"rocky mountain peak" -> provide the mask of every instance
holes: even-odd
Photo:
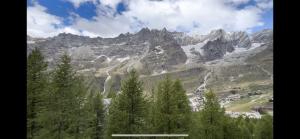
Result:
[[[85,38],[91,38],[87,36],[82,36],[70,33],[61,33],[57,36],[65,37],[74,38],[78,37],[76,38],[80,37]]]
[[[214,35],[222,35],[226,34],[226,31],[223,29],[214,29],[216,30],[212,30],[209,34]]]
[[[143,28],[135,34],[127,33],[121,33],[118,37],[112,38],[91,38],[84,36],[80,36],[68,33],[61,33],[57,36],[37,41],[37,39],[27,35],[27,44],[29,44],[29,50],[34,47],[42,46],[45,52],[48,57],[59,57],[58,53],[62,53],[65,51],[72,53],[77,64],[84,64],[88,67],[99,66],[105,66],[99,56],[104,55],[110,58],[113,57],[117,58],[138,57],[142,57],[139,61],[141,62],[142,66],[150,70],[167,70],[175,65],[181,64],[186,62],[189,54],[189,58],[202,62],[210,61],[223,58],[223,56],[234,51],[235,49],[242,48],[249,49],[252,45],[252,43],[256,43],[269,41],[272,36],[272,30],[265,30],[252,34],[252,38],[250,38],[247,32],[241,32],[243,31],[227,33],[222,29],[213,30],[209,34],[199,37],[189,36],[182,32],[173,32],[169,31],[165,28],[159,29],[161,30],[155,29]],[[80,56],[76,55],[78,52]]]
[[[167,32],[167,29],[164,27],[162,30],[162,32]]]
[[[256,32],[251,35],[252,41],[252,42],[256,43],[267,42],[273,41],[273,30],[269,29],[264,29],[264,30],[257,32]]]
[[[143,28],[136,34],[143,34],[150,33],[151,32],[149,28],[145,27],[147,28]]]
[[[117,37],[119,38],[126,37],[126,35],[122,33]]]
[[[68,33],[62,32],[64,33],[60,33],[56,36],[58,37],[62,37],[71,36],[75,36],[75,34]],[[76,36],[77,36],[77,35],[76,34]]]
[[[213,30],[207,35],[206,35],[205,39],[212,40],[219,39],[220,38],[225,39],[226,38],[226,34],[228,34],[224,31],[226,30],[220,29],[215,29],[217,30]]]

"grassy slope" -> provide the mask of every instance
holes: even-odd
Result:
[[[249,111],[252,106],[260,105],[266,101],[273,93],[273,83],[270,77],[267,73],[263,72],[261,68],[256,65],[258,65],[269,71],[271,73],[273,73],[273,51],[272,47],[270,47],[251,57],[246,60],[247,64],[243,65],[232,65],[224,67],[215,67],[212,75],[208,80],[207,88],[210,88],[218,94],[223,94],[229,93],[232,88],[239,87],[238,93],[243,94],[259,90],[268,95],[260,99],[255,98],[248,98],[235,102],[228,106],[228,110],[239,111]],[[142,75],[140,77],[144,84],[144,89],[146,93],[150,92],[153,87],[156,87],[160,80],[162,80],[167,74],[173,79],[180,79],[182,82],[184,87],[188,93],[194,92],[197,87],[202,83],[204,77],[208,71],[208,69],[199,64],[188,67],[185,64],[174,67],[174,70],[166,74],[154,75]],[[119,65],[113,70],[109,73],[112,75],[109,85],[115,84],[116,80],[115,75],[120,75],[123,80],[125,77],[127,67],[126,64],[130,64],[132,62],[130,61],[123,63]],[[98,70],[96,76],[105,78],[107,76],[105,72],[107,69],[103,68]],[[257,99],[256,101],[252,101],[253,99]]]

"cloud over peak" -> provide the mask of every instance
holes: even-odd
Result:
[[[65,25],[60,17],[47,13],[47,7],[44,7],[36,3],[32,6],[27,7],[27,22],[28,34],[33,36],[46,37],[63,32],[67,32],[79,35],[84,35],[94,37],[98,36],[105,37],[113,37],[117,36],[121,33],[131,32],[135,32],[143,27],[147,27],[151,29],[161,29],[165,27],[169,30],[174,31],[183,31],[192,34],[203,34],[208,32],[213,29],[222,28],[229,31],[237,31],[239,30],[250,31],[255,27],[263,26],[264,24],[263,14],[268,10],[272,10],[273,4],[273,0],[162,0],[160,1],[146,0],[71,0],[65,0],[73,3],[75,7],[79,7],[81,3],[92,2],[96,7],[96,11],[97,15],[91,20],[80,17],[78,13],[73,13],[71,25]],[[117,6],[121,3],[126,6],[126,10],[120,12]]]

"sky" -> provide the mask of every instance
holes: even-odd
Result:
[[[170,31],[177,31],[184,32],[190,35],[196,35],[207,34],[212,30],[221,28],[227,31],[246,31],[250,33],[266,29],[273,29],[273,0],[27,0],[27,34],[33,37],[42,37],[40,38],[51,37],[63,33],[70,33],[78,35],[93,37],[115,37],[122,33],[134,33],[145,27],[152,29],[160,29],[165,28]]]

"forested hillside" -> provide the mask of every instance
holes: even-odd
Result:
[[[118,92],[109,92],[110,103],[106,103],[107,98],[104,100],[102,91],[95,87],[88,85],[86,81],[86,76],[82,76],[72,67],[71,58],[66,53],[61,56],[53,69],[48,70],[48,64],[39,49],[35,48],[28,56],[27,63],[27,139],[107,139],[112,138],[111,134],[188,134],[190,139],[273,139],[273,117],[267,114],[258,119],[245,116],[241,116],[234,118],[225,113],[225,108],[220,105],[217,97],[212,90],[206,91],[204,95],[203,108],[199,111],[193,111],[189,104],[189,101],[180,79],[173,80],[166,74],[163,79],[158,81],[156,86],[151,89],[151,93],[145,93],[144,89],[145,85],[139,77],[139,72],[133,69],[129,71],[125,78],[120,81],[122,89]]]

